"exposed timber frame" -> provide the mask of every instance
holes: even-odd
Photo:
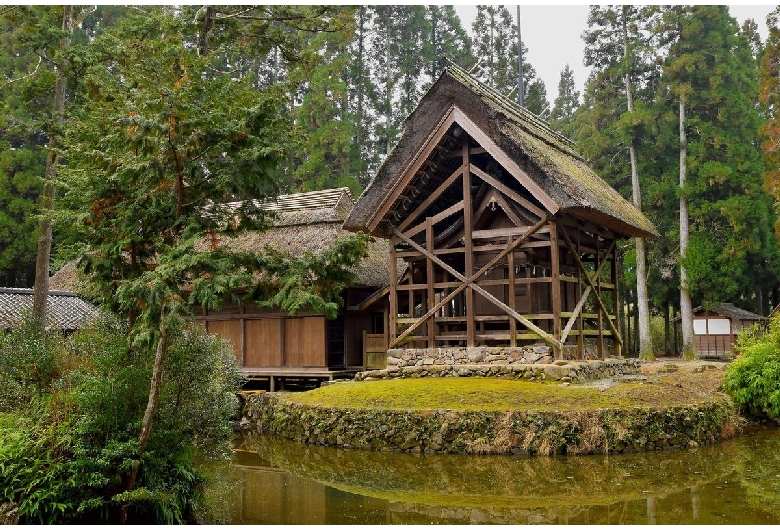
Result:
[[[397,257],[407,261],[407,272],[389,286],[389,348],[496,345],[516,346],[541,341],[552,347],[556,358],[604,357],[607,353],[605,339],[612,342],[611,354],[620,355],[622,340],[615,326],[617,301],[614,233],[560,212],[551,212],[526,189],[506,180],[511,174],[454,121],[450,127],[450,145],[457,139],[461,149],[439,149],[441,159],[457,163],[454,152],[460,152],[460,164],[451,171],[437,166],[437,162],[423,161],[409,168],[418,173],[422,167],[433,166],[447,176],[417,195],[419,199],[397,226],[388,221],[384,229],[390,239],[391,278],[398,278],[395,267]],[[402,202],[409,189],[395,188],[395,201]],[[392,207],[385,205],[385,220],[392,215]],[[499,271],[497,279],[484,279],[495,271]],[[433,135],[444,142],[447,135]]]
[[[388,342],[390,348],[423,348],[500,346],[513,348],[541,342],[549,346],[556,357],[569,359],[620,356],[623,341],[615,324],[620,307],[615,240],[633,237],[646,237],[658,234],[650,221],[591,170],[570,141],[549,128],[547,124],[452,64],[427,92],[408,119],[403,137],[389,154],[343,226],[350,231],[364,231],[390,240],[390,266]]]

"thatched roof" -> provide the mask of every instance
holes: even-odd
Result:
[[[263,232],[249,231],[234,237],[223,237],[220,242],[236,250],[259,252],[268,247],[300,256],[305,252],[318,253],[330,248],[338,237],[345,237],[350,234],[341,227],[354,205],[348,187],[327,190],[283,195],[274,200],[262,202],[259,206],[273,214],[273,227]],[[376,238],[368,244],[368,255],[355,269],[356,285],[379,288],[389,285],[389,269],[387,263],[389,255],[388,241]],[[87,284],[81,279],[74,261],[67,264],[50,279],[50,287],[58,289],[67,289],[83,292]],[[403,263],[399,262],[398,271],[404,271]],[[210,243],[203,241],[204,248]]]
[[[354,205],[348,188],[333,189],[279,196],[277,200],[267,203],[261,203],[259,207],[275,213],[273,229],[259,232],[254,231],[242,233],[234,237],[223,238],[220,244],[228,244],[234,250],[261,252],[267,247],[301,256],[306,252],[318,253],[330,248],[339,237],[345,237],[350,234],[341,227]],[[354,271],[356,275],[355,284],[369,287],[380,288],[389,285],[389,268],[387,262],[389,255],[388,241],[381,239],[374,239],[368,245],[368,255]],[[399,262],[399,271],[404,269]]]
[[[46,329],[50,331],[73,331],[79,329],[91,320],[98,316],[98,309],[79,298],[75,293],[67,291],[59,291],[49,290],[48,295],[48,305]],[[6,288],[0,288],[0,330],[19,326],[32,312],[34,289]]]
[[[511,188],[530,197],[539,206],[551,213],[563,212],[614,231],[624,237],[658,235],[652,223],[637,209],[597,175],[574,149],[570,141],[550,128],[544,121],[453,65],[448,67],[425,95],[407,120],[404,134],[378,171],[345,223],[345,228],[351,230],[367,230],[376,235],[383,234],[383,225],[392,220],[390,214],[399,209],[400,201],[409,199],[409,195],[397,190],[411,167],[415,166],[425,151],[431,159],[437,150],[452,150],[453,139],[464,130],[472,139],[472,146],[478,143],[501,166]],[[445,175],[456,169],[459,162],[456,158],[449,166],[447,161],[437,160],[436,164]],[[438,138],[437,149],[427,150],[427,144]],[[378,218],[379,211],[385,209],[394,201],[382,219]]]

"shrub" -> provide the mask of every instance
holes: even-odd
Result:
[[[138,435],[148,396],[152,360],[148,354],[129,347],[124,327],[115,321],[108,320],[68,337],[37,337],[38,343],[16,335],[4,337],[3,344],[36,343],[38,348],[28,359],[49,359],[42,349],[52,353],[53,366],[49,380],[36,379],[34,384],[24,384],[23,369],[3,372],[6,379],[18,381],[21,389],[34,388],[43,398],[36,401],[37,408],[17,406],[10,415],[0,416],[0,504],[10,501],[19,507],[20,523],[90,523],[118,521],[122,512],[132,524],[164,524],[193,522],[193,513],[201,513],[204,478],[194,465],[196,450],[224,456],[230,450],[232,436],[229,421],[238,408],[235,394],[242,379],[229,346],[215,337],[205,336],[195,330],[186,330],[174,337],[165,365],[160,405],[155,416],[148,448],[138,462]],[[140,466],[134,489],[127,491],[123,480],[135,466]]]
[[[737,341],[738,356],[728,367],[724,377],[723,388],[734,400],[743,412],[756,416],[780,420],[780,319],[776,317],[770,321],[769,329],[766,334],[759,334],[752,328],[740,335]]]
[[[49,391],[57,375],[57,361],[55,351],[55,338],[46,334],[31,320],[17,328],[5,333],[0,332],[0,386],[3,390],[0,394],[0,411],[8,412],[36,401]]]

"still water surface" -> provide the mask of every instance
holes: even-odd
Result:
[[[241,439],[230,467],[221,471],[220,484],[226,492],[226,522],[233,524],[489,524],[780,524],[780,429],[757,426],[738,438],[703,448],[622,455],[537,457],[454,455],[422,455],[361,451],[303,445],[267,436]]]

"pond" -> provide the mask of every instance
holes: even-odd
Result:
[[[215,471],[218,478],[213,487],[221,491],[225,522],[232,524],[564,524],[780,524],[780,428],[753,426],[736,438],[710,446],[691,449],[616,455],[535,457],[525,456],[433,455],[375,452],[303,445],[266,436],[253,436],[240,439],[232,463]]]

